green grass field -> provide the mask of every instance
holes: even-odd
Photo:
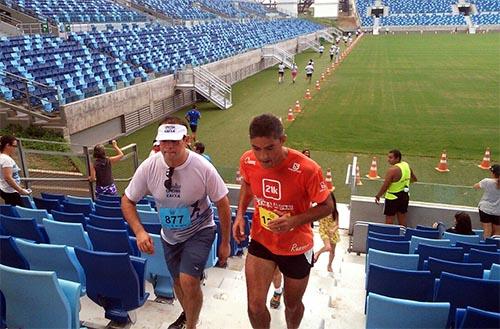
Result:
[[[310,148],[313,158],[325,168],[332,167],[338,198],[343,201],[349,200],[350,190],[344,184],[347,164],[351,162],[353,154],[359,156],[360,170],[363,175],[368,172],[372,156],[379,156],[379,175],[386,171],[385,153],[392,148],[399,148],[421,182],[431,184],[417,184],[413,189],[412,199],[462,204],[475,205],[481,194],[467,187],[487,176],[488,172],[477,168],[487,146],[491,148],[493,160],[498,162],[500,151],[500,64],[498,53],[500,46],[500,34],[470,35],[458,34],[415,35],[364,37],[337,70],[322,83],[320,91],[314,90],[314,83],[307,85],[303,72],[305,64],[309,58],[314,58],[316,71],[312,78],[317,79],[329,64],[328,52],[322,57],[310,51],[295,56],[301,73],[296,84],[292,84],[287,71],[285,84],[278,85],[276,66],[233,85],[233,107],[225,112],[208,103],[200,104],[202,112],[198,136],[207,146],[206,152],[211,155],[217,168],[228,182],[233,182],[240,154],[249,147],[248,124],[253,116],[266,112],[274,113],[286,120],[287,109],[299,99],[305,111],[292,123],[285,122],[289,146],[299,149]],[[120,145],[132,142],[138,142],[142,160],[146,157],[156,130],[156,124],[121,139]],[[442,174],[434,170],[443,149],[448,150],[448,160],[451,172]],[[357,194],[373,195],[381,183],[364,181],[364,185],[358,189]],[[311,88],[314,98],[307,102],[303,97],[306,88]],[[185,110],[177,113],[184,117]],[[464,187],[450,187],[446,185],[458,185]]]

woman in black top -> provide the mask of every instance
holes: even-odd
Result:
[[[117,142],[114,140],[111,142],[113,147],[117,153],[117,155],[111,157],[107,157],[103,144],[95,145],[93,152],[94,161],[91,166],[91,173],[90,180],[96,182],[96,194],[117,195],[117,189],[113,179],[111,166],[119,161],[123,158],[124,154],[120,148],[118,147]]]

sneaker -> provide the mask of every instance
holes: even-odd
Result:
[[[169,325],[168,329],[182,329],[186,328],[186,317],[184,312],[182,312],[175,322]]]
[[[280,304],[281,295],[283,294],[275,292],[274,293],[270,301],[270,304],[271,308],[275,309],[279,308]]]

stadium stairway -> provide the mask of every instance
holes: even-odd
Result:
[[[364,328],[365,318],[363,311],[365,294],[364,285],[364,271],[365,257],[346,253],[349,239],[341,230],[341,241],[337,247],[332,274],[326,271],[328,255],[322,255],[311,271],[309,284],[304,297],[305,312],[300,329],[317,329]],[[204,302],[200,317],[201,321],[200,328],[207,329],[223,329],[227,328],[250,329],[250,323],[247,316],[246,287],[244,272],[244,257],[235,257],[229,258],[227,269],[212,268],[206,269],[206,279],[202,288],[204,296]],[[143,307],[135,311],[133,316],[136,320],[134,327],[167,329],[170,323],[176,320],[181,311],[180,304],[176,301],[172,304],[155,302],[153,287],[147,281],[146,290],[151,293],[149,299]],[[102,309],[86,297],[82,297],[81,302],[80,320],[84,322],[85,326],[92,328],[105,328],[109,321],[105,319]],[[283,301],[278,310],[270,309],[271,317],[271,329],[286,328]],[[323,244],[315,227],[315,251],[320,248]],[[272,287],[268,294],[268,303],[273,293]]]

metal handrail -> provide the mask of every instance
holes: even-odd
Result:
[[[22,23],[22,22],[10,16],[0,13],[0,21],[2,21],[15,26],[17,24]]]
[[[219,78],[215,79],[216,76],[212,74],[207,74],[208,71],[198,70],[200,71],[195,72],[195,80],[197,76],[199,78],[204,78],[205,82],[207,81],[211,83],[211,85],[215,86],[222,90],[226,92],[230,92],[231,90],[231,86],[224,82]]]
[[[222,79],[216,75],[205,69],[201,67],[196,67],[193,69],[197,72],[201,72],[203,74],[207,75],[211,80],[215,80],[219,82],[221,85],[226,86],[227,86],[228,89],[230,89],[230,85]]]

